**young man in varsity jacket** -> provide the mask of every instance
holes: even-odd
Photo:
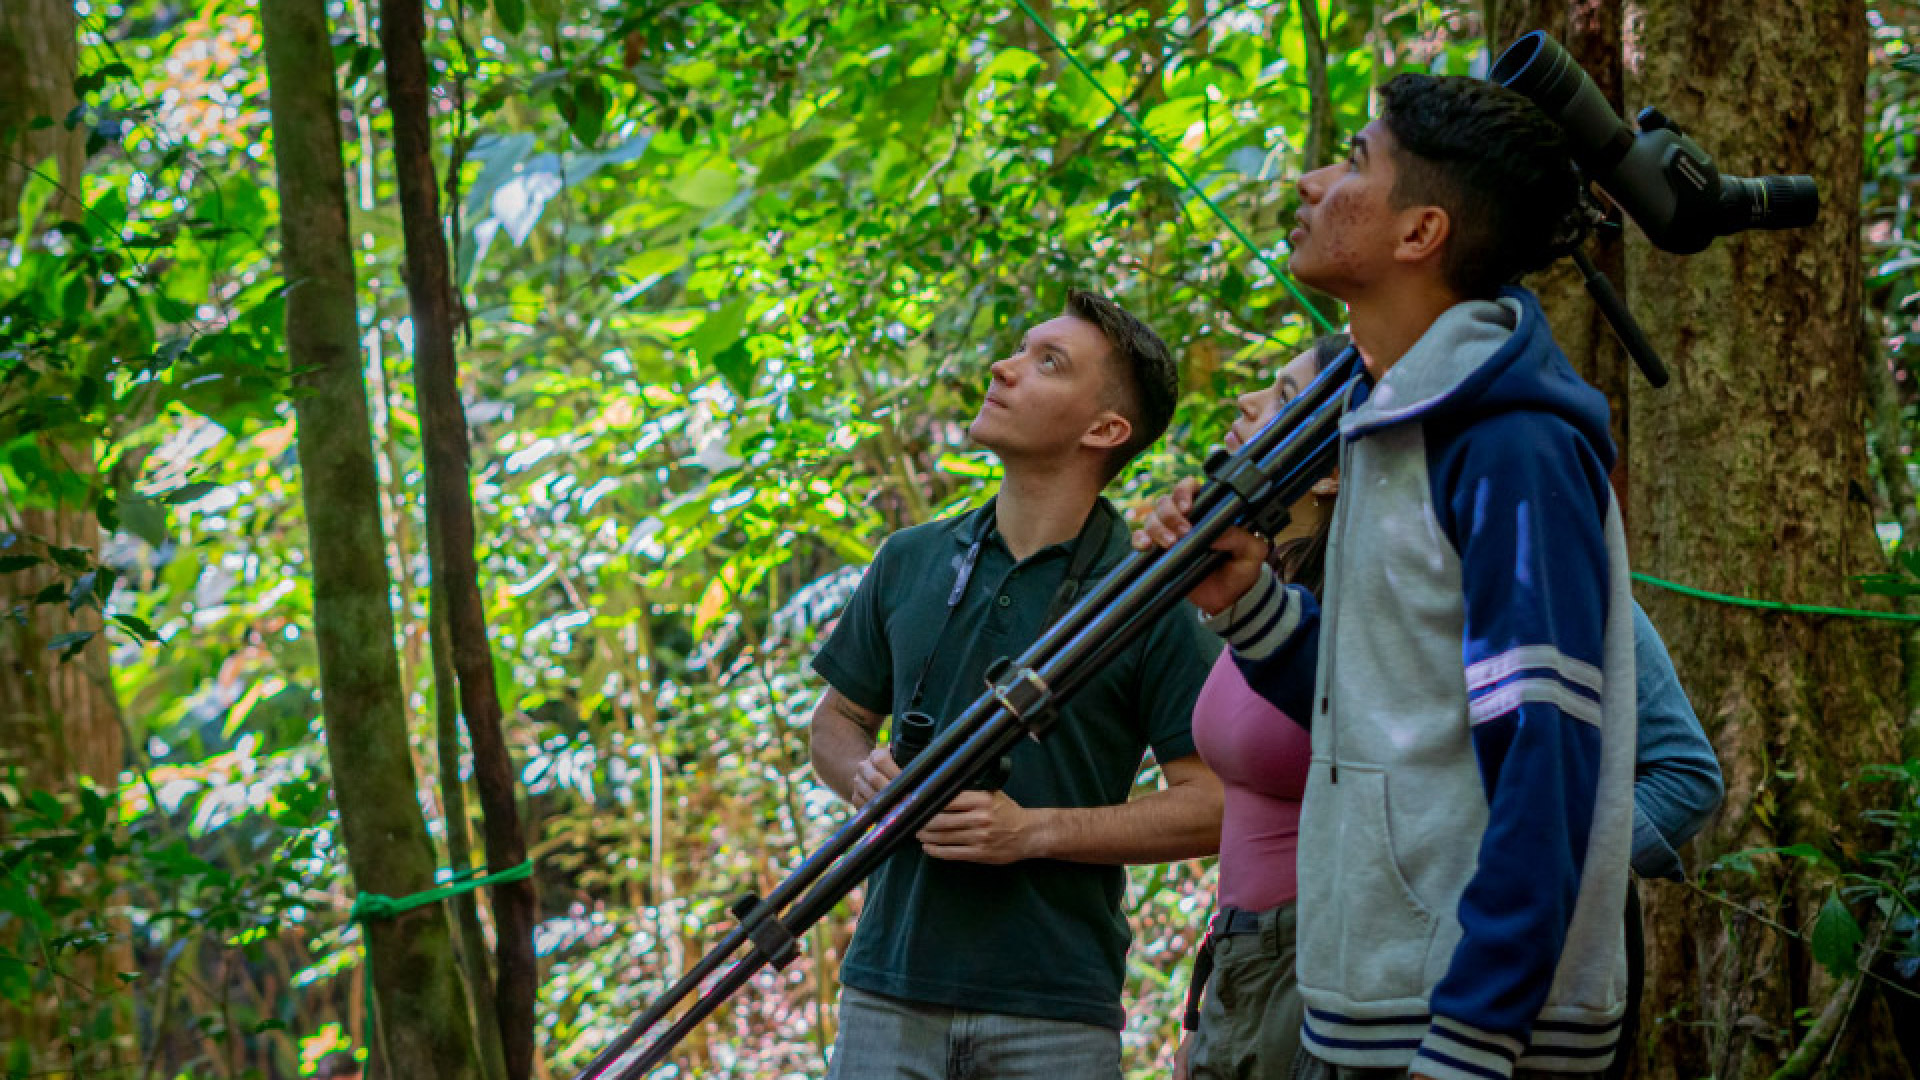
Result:
[[[1614,458],[1604,397],[1573,374],[1533,296],[1510,283],[1553,259],[1575,210],[1578,183],[1555,125],[1518,94],[1474,79],[1403,75],[1382,88],[1380,115],[1354,138],[1348,159],[1305,176],[1291,265],[1300,279],[1344,300],[1367,374],[1347,401],[1340,448],[1341,488],[1326,561],[1324,607],[1303,589],[1283,587],[1265,565],[1266,541],[1237,530],[1219,542],[1234,557],[1190,594],[1257,690],[1313,732],[1300,836],[1297,974],[1306,1013],[1297,1079],[1597,1077],[1614,1057],[1627,985],[1622,923],[1632,829],[1635,683],[1632,605],[1621,520],[1607,480]],[[1186,531],[1194,483],[1185,482],[1155,508],[1134,543],[1165,545]]]

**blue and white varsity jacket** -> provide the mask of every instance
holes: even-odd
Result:
[[[1634,819],[1635,689],[1633,612],[1621,519],[1607,479],[1613,459],[1605,398],[1571,371],[1531,293],[1508,288],[1496,302],[1466,302],[1447,311],[1376,386],[1357,385],[1342,421],[1341,484],[1328,551],[1323,610],[1304,589],[1282,586],[1269,573],[1239,602],[1208,621],[1232,646],[1251,685],[1294,718],[1311,717],[1313,751],[1300,831],[1297,972],[1306,1010],[1304,1044],[1321,1059],[1348,1066],[1406,1068],[1444,1080],[1505,1080],[1517,1068],[1600,1073],[1612,1060],[1626,996],[1623,910]]]

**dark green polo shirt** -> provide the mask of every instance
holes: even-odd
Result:
[[[849,986],[916,1002],[1122,1027],[1121,993],[1130,934],[1122,908],[1124,868],[1039,859],[992,866],[929,858],[915,842],[896,852],[873,876],[840,977]],[[884,543],[813,665],[836,690],[860,706],[895,717],[907,709],[915,680],[936,642],[959,565],[979,527],[987,531],[974,571],[941,636],[920,707],[943,730],[981,694],[992,661],[1024,652],[1040,635],[1051,599],[1068,572],[1072,543],[1050,546],[1017,565],[992,526],[988,508],[901,531]],[[1161,763],[1195,754],[1190,713],[1218,645],[1183,604],[1164,615],[1146,634],[1074,696],[1044,741],[1024,740],[1014,750],[1006,794],[1026,807],[1092,807],[1126,802],[1148,748]],[[1127,553],[1127,529],[1104,499],[1096,512],[1116,515],[1091,583]]]

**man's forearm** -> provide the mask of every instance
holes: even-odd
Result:
[[[830,710],[822,710],[813,719],[810,735],[810,755],[815,774],[831,789],[843,799],[852,802],[855,770],[877,745],[874,735],[850,719]]]
[[[1219,782],[1209,776],[1143,795],[1119,805],[1087,808],[1038,808],[1037,857],[1098,864],[1145,864],[1171,862],[1217,854],[1219,846],[1222,798]]]

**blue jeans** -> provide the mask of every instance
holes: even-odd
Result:
[[[839,1006],[839,1032],[827,1080],[1120,1080],[1120,1032],[1093,1024],[1025,1017],[909,1002],[843,986]]]

